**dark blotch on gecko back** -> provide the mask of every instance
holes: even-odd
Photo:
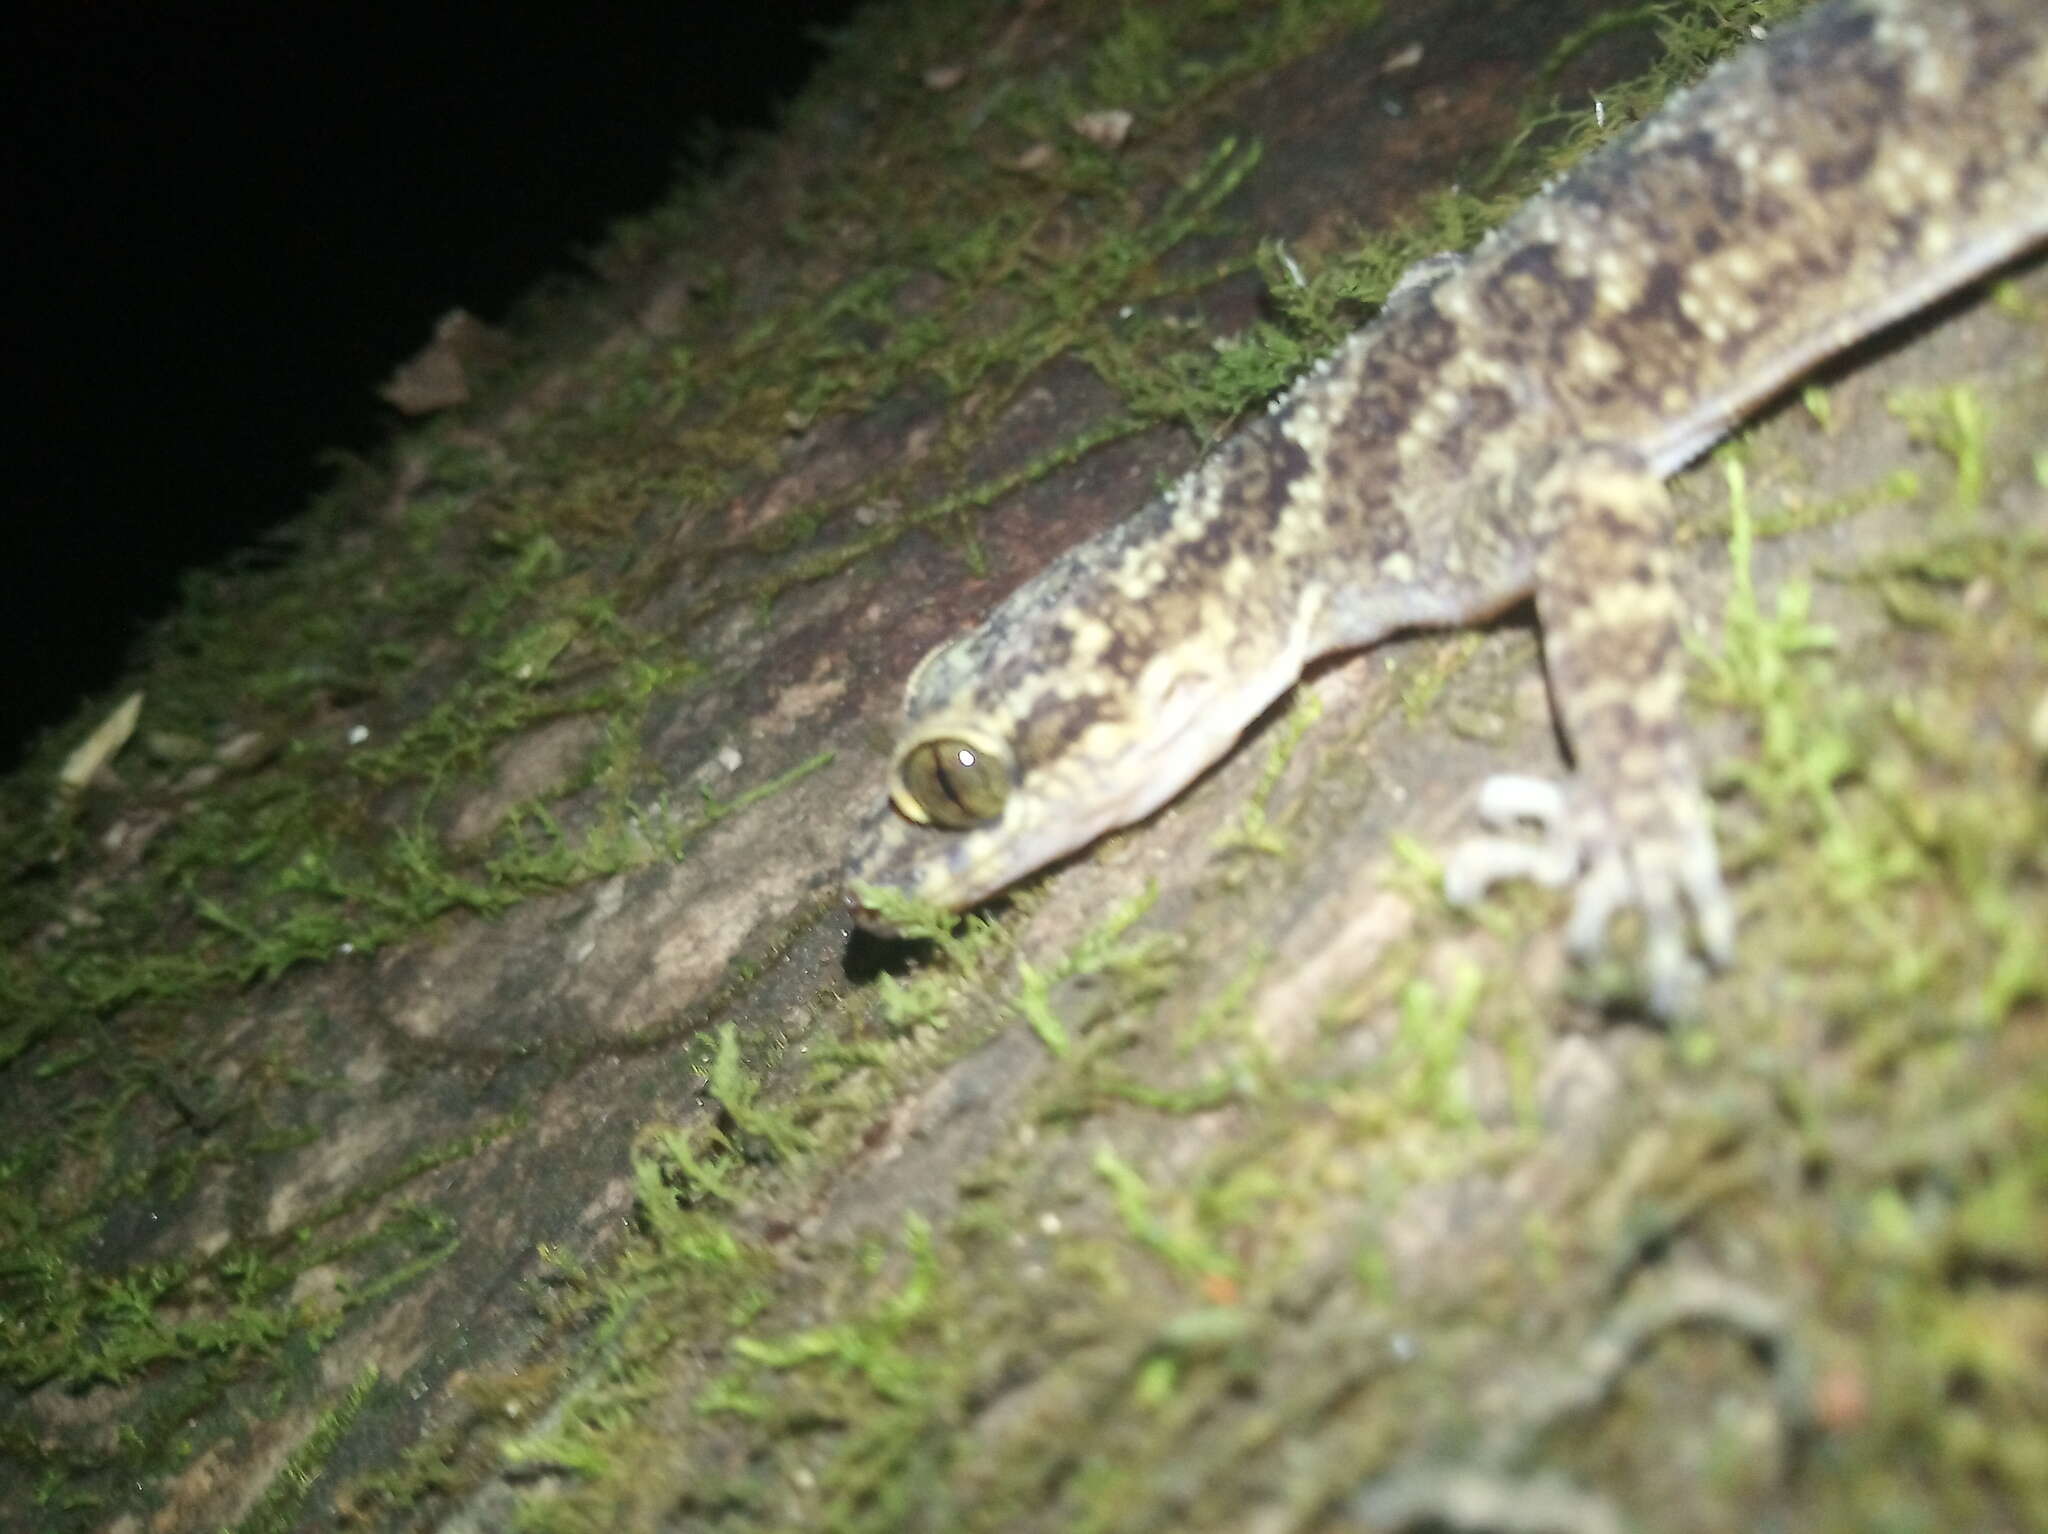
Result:
[[[1488,319],[1504,336],[1547,335],[1558,343],[1588,321],[1595,307],[1596,285],[1589,276],[1567,276],[1559,265],[1557,247],[1547,241],[1527,245],[1502,262],[1487,284],[1482,300]]]
[[[1382,345],[1419,373],[1434,373],[1456,356],[1464,339],[1459,328],[1439,311],[1433,295],[1426,294],[1417,299],[1402,325],[1383,338]]]
[[[1682,273],[1675,263],[1661,260],[1652,264],[1645,273],[1641,292],[1622,320],[1628,333],[1641,336],[1661,336],[1676,344],[1692,344],[1698,337],[1698,328],[1684,310],[1681,300],[1686,284]]]

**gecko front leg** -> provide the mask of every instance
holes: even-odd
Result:
[[[1702,952],[1718,966],[1733,957],[1735,916],[1722,882],[1707,804],[1680,721],[1683,659],[1669,549],[1672,516],[1668,492],[1639,455],[1620,447],[1577,448],[1554,459],[1531,490],[1530,523],[1537,535],[1536,598],[1552,695],[1577,769],[1563,784],[1513,775],[1491,778],[1480,790],[1479,811],[1490,823],[1535,822],[1542,840],[1490,834],[1469,840],[1453,853],[1446,870],[1446,895],[1467,905],[1504,878],[1530,878],[1550,886],[1576,884],[1566,943],[1576,956],[1598,953],[1613,915],[1631,906],[1642,914],[1650,1006],[1662,1016],[1681,1010],[1693,982],[1687,909]]]

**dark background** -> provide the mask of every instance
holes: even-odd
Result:
[[[767,126],[825,52],[824,34],[847,19],[856,0],[476,7],[129,6],[92,3],[39,6],[12,24],[0,60],[0,162],[14,287],[7,304],[6,493],[0,528],[0,772],[39,730],[66,719],[82,696],[111,687],[131,642],[175,600],[182,571],[217,561],[297,511],[324,480],[320,450],[371,447],[398,417],[372,391],[457,304],[489,323],[549,272],[572,270],[613,219],[645,209],[675,180],[689,146]]]

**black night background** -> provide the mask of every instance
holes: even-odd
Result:
[[[116,683],[123,657],[148,624],[175,603],[183,572],[231,558],[298,511],[326,479],[324,451],[372,452],[399,418],[373,391],[457,305],[489,323],[549,274],[573,274],[610,222],[651,205],[679,174],[774,121],[775,106],[799,88],[853,0],[777,0],[742,8],[680,1],[591,7],[41,6],[15,19],[0,64],[10,264],[4,578],[0,578],[0,771],[35,736]]]

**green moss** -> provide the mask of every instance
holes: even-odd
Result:
[[[232,1534],[282,1534],[299,1527],[306,1502],[332,1449],[368,1404],[380,1378],[377,1368],[367,1366],[341,1400],[320,1415],[306,1439],[294,1450],[255,1506],[233,1525]]]
[[[1275,734],[1264,770],[1244,805],[1236,825],[1218,834],[1213,843],[1218,851],[1245,851],[1281,857],[1287,851],[1285,839],[1271,823],[1269,808],[1272,794],[1307,732],[1322,716],[1321,697],[1304,688],[1297,702]]]
[[[1165,934],[1153,933],[1125,942],[1125,936],[1157,899],[1157,888],[1151,887],[1117,907],[1052,966],[1042,969],[1022,959],[1018,963],[1018,988],[1011,1005],[1055,1057],[1066,1058],[1074,1049],[1074,1034],[1053,1006],[1052,993],[1062,983],[1086,977],[1109,976],[1124,985],[1126,997],[1138,993],[1157,994],[1175,963],[1176,943]]]
[[[1954,515],[1966,517],[1974,513],[1982,502],[1986,472],[1987,428],[1985,408],[1976,390],[1960,385],[1944,389],[1900,396],[1887,403],[1892,412],[1902,420],[1916,439],[1932,444],[1949,457],[1955,467],[1951,506]]]
[[[1451,1129],[1472,1124],[1473,1114],[1464,1066],[1467,1036],[1485,984],[1477,967],[1468,964],[1459,969],[1448,996],[1425,980],[1410,981],[1401,994],[1397,1057],[1404,1080],[1399,1088],[1407,1106]]]
[[[1155,1209],[1159,1200],[1138,1171],[1106,1145],[1096,1151],[1092,1166],[1111,1194],[1117,1212],[1130,1238],[1164,1258],[1171,1266],[1189,1276],[1229,1274],[1232,1265],[1201,1234],[1184,1205],[1181,1218],[1163,1218]]]

